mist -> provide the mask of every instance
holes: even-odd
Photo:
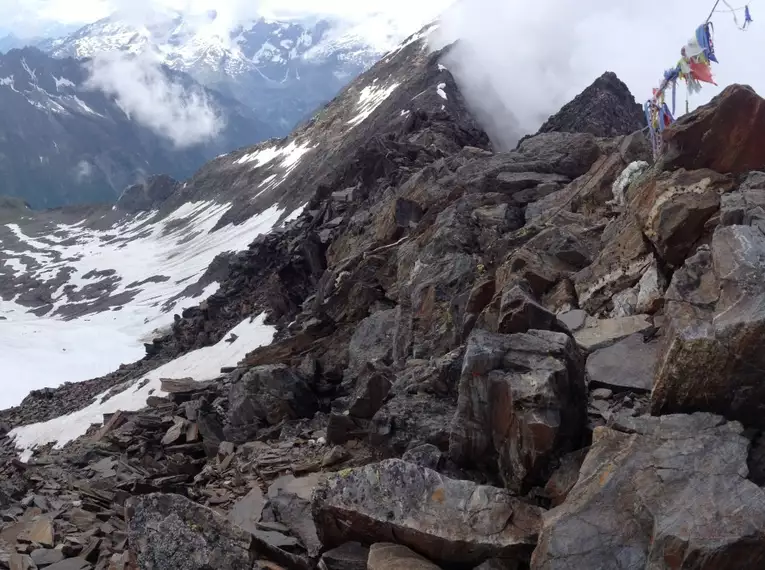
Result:
[[[639,103],[643,103],[662,79],[664,70],[676,65],[682,47],[709,14],[714,2],[694,0],[581,0],[574,2],[555,0],[536,0],[530,3],[517,0],[470,0],[458,2],[444,13],[434,45],[439,47],[459,39],[445,62],[457,81],[472,110],[498,148],[512,148],[521,136],[536,132],[543,122],[606,71],[613,71],[626,83]],[[705,84],[702,92],[690,98],[690,109],[707,102],[730,83],[747,83],[765,95],[765,69],[757,63],[756,55],[765,43],[765,27],[758,28],[758,5],[752,4],[753,25],[748,32],[738,31],[730,12],[714,13],[716,54],[721,64],[712,64],[718,86]],[[678,89],[678,115],[685,106],[685,86],[680,82]],[[763,3],[762,13],[765,24],[765,7]]]
[[[86,83],[87,88],[98,89],[115,98],[116,102],[130,118],[169,140],[179,149],[203,143],[215,138],[225,126],[224,120],[201,89],[189,89],[169,78],[154,55],[148,52],[135,55],[119,52],[105,52],[96,56],[88,63],[89,77]]]

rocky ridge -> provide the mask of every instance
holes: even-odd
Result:
[[[765,497],[758,352],[763,320],[758,308],[765,254],[762,234],[765,145],[740,147],[735,141],[754,141],[765,125],[731,109],[758,108],[762,100],[748,87],[735,86],[667,131],[669,154],[652,165],[643,133],[601,139],[588,132],[545,132],[524,140],[514,152],[494,153],[451,87],[446,108],[438,94],[438,58],[414,44],[372,72],[408,63],[411,76],[394,105],[378,109],[363,139],[325,150],[333,168],[321,171],[302,215],[278,232],[262,236],[235,258],[219,293],[179,317],[170,334],[153,342],[139,367],[151,366],[221,337],[244,315],[267,311],[278,330],[276,338],[206,384],[169,377],[141,411],[115,413],[63,450],[40,448],[28,463],[18,461],[7,438],[0,491],[3,521],[0,563],[10,568],[213,568],[362,569],[431,568],[568,570],[581,568],[730,570],[765,565]],[[8,427],[51,417],[50,407],[90,399],[92,388],[71,386],[31,396],[17,409],[2,413]],[[725,171],[714,171],[714,148],[725,149]]]

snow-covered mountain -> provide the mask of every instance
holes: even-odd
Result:
[[[137,26],[115,18],[107,18],[86,26],[71,35],[42,43],[40,47],[55,57],[92,57],[104,52],[122,51],[136,54],[149,51],[157,55],[160,61],[172,69],[187,73],[203,85],[235,98],[256,111],[261,119],[285,135],[317,108],[331,99],[350,81],[373,64],[380,56],[402,39],[402,32],[388,22],[375,19],[353,26],[327,21],[274,21],[263,19],[232,29],[220,29],[214,12],[202,19],[179,15],[159,18],[155,23]],[[369,27],[376,30],[376,35],[370,35]]]
[[[36,213],[14,199],[0,201],[0,367],[6,374],[23,374],[26,382],[6,391],[1,403],[15,404],[32,388],[97,377],[153,352],[152,339],[167,331],[184,307],[204,301],[211,310],[230,293],[218,288],[239,258],[236,254],[261,234],[280,231],[312,206],[327,184],[341,188],[352,183],[348,169],[369,152],[360,150],[388,132],[405,132],[423,117],[421,109],[448,117],[468,117],[461,99],[448,93],[457,89],[450,74],[429,55],[419,34],[350,85],[331,104],[287,138],[264,143],[221,156],[206,165],[183,184],[158,177],[125,193],[115,206],[76,207]],[[242,335],[251,313],[219,314]],[[218,341],[220,331],[207,331],[190,339],[196,349]],[[353,167],[353,176],[375,177],[375,172]],[[244,356],[227,351],[225,364]],[[123,378],[125,372],[141,369],[127,367],[112,378]],[[255,346],[242,343],[234,347],[249,351]],[[263,327],[262,319],[251,326]]]
[[[114,98],[86,85],[89,74],[85,63],[70,58],[55,59],[34,48],[25,48],[0,55],[0,194],[21,197],[35,207],[53,207],[65,204],[93,202],[113,202],[125,187],[151,174],[164,172],[179,177],[189,176],[209,159],[227,151],[272,137],[275,133],[255,118],[254,113],[236,101],[205,89],[180,72],[166,71],[171,80],[205,95],[225,122],[222,132],[211,141],[185,148],[176,148],[170,140],[149,129],[123,109]]]

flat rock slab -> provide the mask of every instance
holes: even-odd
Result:
[[[131,549],[136,555],[139,568],[158,570],[207,570],[211,568],[218,570],[239,570],[252,567],[254,561],[250,553],[251,534],[228,522],[223,516],[180,495],[156,493],[130,499],[128,503],[128,510],[132,513],[128,522],[128,536]]]
[[[262,491],[258,487],[254,487],[248,494],[237,501],[231,509],[228,515],[228,520],[242,529],[251,533],[257,532],[259,528],[257,524],[260,520],[262,511],[266,501]]]
[[[371,546],[367,566],[367,570],[440,570],[439,567],[417,554],[407,547],[398,544],[386,543],[378,543]]]
[[[570,331],[574,332],[580,330],[585,326],[588,316],[588,315],[585,311],[577,309],[578,310],[573,310],[562,313],[557,316],[558,320],[562,322]]]
[[[357,542],[350,542],[328,551],[323,554],[319,566],[320,570],[367,570],[367,563],[369,556],[369,548],[365,547]]]
[[[652,325],[647,315],[632,316],[600,320],[593,326],[582,329],[574,333],[575,340],[580,347],[589,352],[608,347],[625,338],[636,333],[641,333],[651,329]]]
[[[323,545],[330,548],[351,541],[369,543],[397,541],[431,560],[455,564],[476,565],[491,557],[526,559],[535,542],[541,520],[541,509],[524,503],[504,489],[478,485],[470,481],[450,479],[432,470],[399,460],[388,460],[360,468],[344,470],[331,476],[316,489],[313,498],[313,514]]]
[[[581,468],[578,480],[563,504],[545,513],[543,530],[531,562],[531,570],[568,570],[591,569],[626,570],[734,570],[765,567],[765,491],[746,478],[749,441],[744,437],[742,425],[708,413],[689,415],[622,417],[614,428],[595,428],[592,446]]]
[[[588,357],[586,367],[587,378],[591,388],[604,387],[650,392],[652,388],[654,371],[657,359],[658,342],[644,342],[643,334],[634,334],[609,347],[598,350]]]
[[[47,567],[47,570],[86,570],[92,568],[91,564],[87,560],[77,557],[63,560]],[[164,567],[155,566],[156,570]]]

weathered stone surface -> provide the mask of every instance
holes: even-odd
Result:
[[[632,216],[623,216],[603,233],[603,248],[592,264],[579,272],[573,278],[574,286],[578,297],[580,308],[591,314],[596,314],[603,310],[616,294],[635,285],[654,261],[640,228]]]
[[[590,386],[594,388],[603,386],[616,389],[625,389],[650,392],[653,386],[654,371],[657,360],[657,342],[645,342],[642,334],[633,334],[611,346],[596,351],[588,356],[586,366],[587,379]]]
[[[66,559],[46,567],[49,570],[86,570],[92,568],[91,564],[86,560],[80,557]],[[170,567],[155,566],[151,568],[159,569],[160,568],[172,568]],[[187,568],[194,568],[190,566]]]
[[[367,570],[367,563],[369,556],[369,548],[365,547],[357,542],[348,542],[323,554],[319,563],[319,570]]]
[[[590,133],[599,137],[610,137],[629,134],[642,129],[645,125],[645,114],[626,85],[611,71],[605,73],[543,124],[539,132],[579,132]]]
[[[572,332],[574,332],[584,327],[588,316],[586,312],[578,309],[569,311],[559,314],[557,318]]]
[[[545,486],[545,494],[550,500],[553,507],[563,503],[571,490],[577,482],[579,475],[580,469],[588,451],[588,447],[567,454],[562,457],[559,465],[550,478]]]
[[[403,545],[390,543],[376,543],[370,547],[367,568],[369,570],[440,570],[440,568]]]
[[[312,492],[322,478],[321,474],[312,474],[298,479],[291,475],[281,477],[270,486],[268,493],[268,501],[276,516],[277,520],[289,528],[292,533],[299,538],[310,557],[316,557],[321,552],[322,546],[318,539],[317,532],[311,514],[311,504],[310,500]]]
[[[206,570],[213,568],[220,570],[238,570],[251,567],[253,562],[250,552],[251,534],[230,524],[220,515],[179,495],[169,494],[150,494],[131,499],[132,515],[128,522],[128,533],[131,551],[135,554],[140,568],[159,570],[176,570],[180,568],[191,570]]]
[[[438,471],[442,464],[444,459],[443,454],[439,448],[431,444],[424,444],[411,448],[402,456],[402,460],[430,469]]]
[[[596,428],[593,445],[582,466],[579,479],[563,504],[545,514],[544,527],[531,563],[532,570],[570,570],[584,568],[607,568],[611,570],[655,569],[734,570],[765,565],[765,492],[745,478],[748,441],[741,434],[741,426],[708,414],[630,418],[615,429]]]
[[[65,559],[62,550],[49,548],[47,549],[39,549],[33,550],[30,554],[32,561],[39,567],[52,565]]]
[[[665,131],[664,138],[666,146],[663,161],[665,169],[685,168],[690,169],[708,168],[721,173],[739,173],[765,169],[765,145],[762,137],[765,132],[765,102],[749,86],[731,85],[709,103],[682,117]]]
[[[247,441],[261,426],[274,425],[285,419],[293,419],[311,416],[319,408],[316,397],[305,380],[292,369],[283,365],[265,365],[251,369],[233,382],[230,387],[229,400],[227,439],[236,443]]]
[[[657,175],[645,177],[636,190],[635,197],[629,205],[629,211],[634,213],[645,236],[652,242],[658,253],[665,262],[674,267],[681,265],[694,244],[701,238],[706,222],[720,209],[720,195],[732,188],[734,180],[710,170],[688,171],[681,169],[672,173],[661,173]]]
[[[349,413],[354,417],[366,419],[371,419],[383,404],[389,393],[393,384],[392,372],[383,367],[368,364],[358,375],[349,408]]]
[[[765,369],[765,353],[762,349],[765,337],[765,235],[752,226],[729,226],[718,228],[714,235],[711,250],[704,249],[688,260],[683,268],[676,272],[666,296],[667,302],[666,310],[667,324],[662,339],[652,395],[652,411],[658,413],[709,411],[742,421],[747,426],[765,427],[765,387],[761,380],[761,370]]]
[[[589,352],[595,351],[610,346],[623,339],[634,334],[643,332],[648,330],[653,326],[646,315],[638,315],[634,316],[597,320],[588,326],[574,333],[574,337],[578,345],[583,349]]]
[[[260,519],[262,511],[266,501],[262,491],[257,487],[253,487],[251,491],[244,497],[238,500],[232,507],[228,515],[228,519],[231,523],[248,532],[253,533],[259,530],[257,524]]]
[[[445,561],[454,564],[477,564],[488,558],[499,557],[525,559],[535,540],[542,513],[538,508],[521,502],[504,489],[477,485],[469,481],[449,479],[434,471],[399,460],[387,460],[380,463],[341,472],[329,477],[326,482],[318,487],[313,496],[313,514],[323,545],[330,547],[354,540],[369,543],[393,540],[436,562]]]
[[[346,375],[358,375],[368,362],[381,361],[386,364],[390,359],[392,354],[396,314],[396,310],[382,310],[374,313],[359,323],[355,330],[348,347],[349,355],[349,363]]]
[[[440,398],[432,394],[422,393],[412,395],[404,393],[392,397],[373,417],[369,431],[369,440],[373,445],[391,449],[400,455],[409,448],[424,444],[431,444],[442,449],[447,449],[449,445],[449,424],[457,405],[449,398]]]
[[[469,339],[459,387],[458,409],[452,422],[449,450],[451,458],[459,464],[482,465],[497,469],[506,485],[512,489],[521,490],[535,484],[543,484],[553,461],[558,455],[579,448],[585,423],[586,403],[582,357],[571,338],[565,334],[546,331],[530,331],[526,334],[499,335],[476,329]]]

